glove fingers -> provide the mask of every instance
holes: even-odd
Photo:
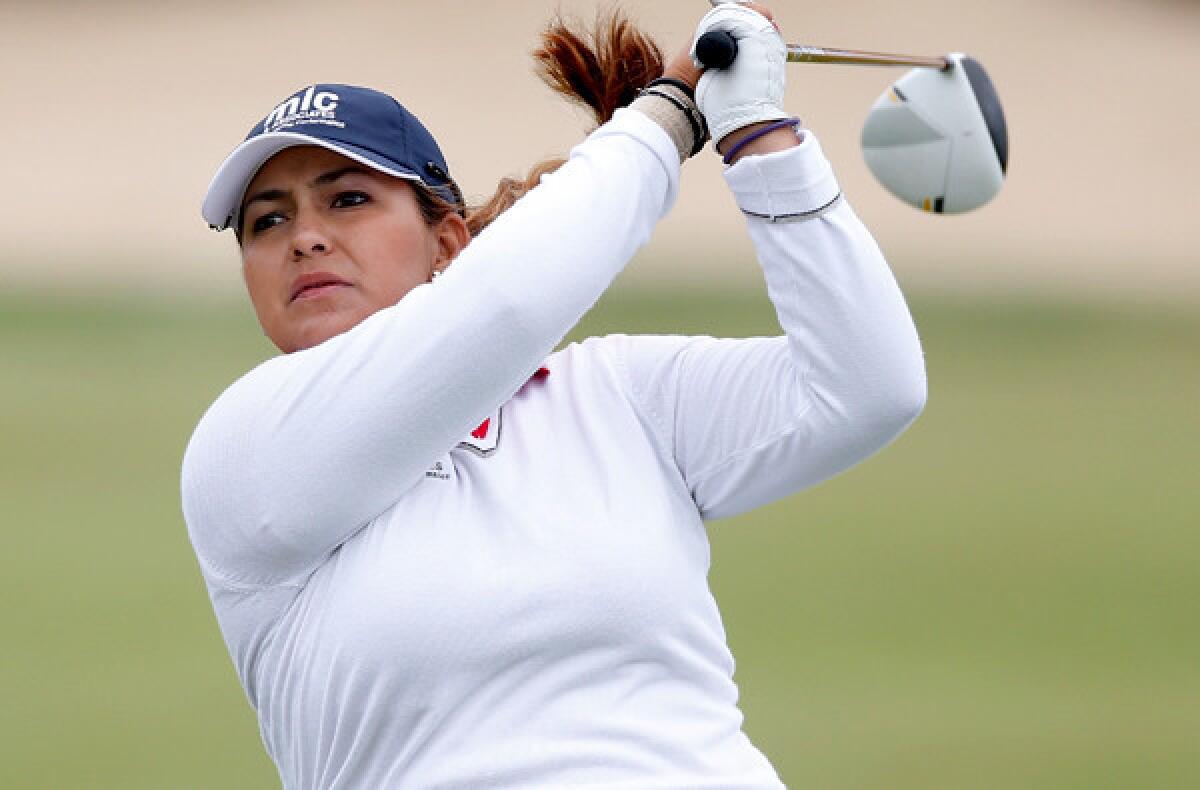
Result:
[[[772,21],[758,12],[739,4],[724,4],[711,10],[701,19],[696,32],[697,37],[712,30],[720,30],[745,35],[772,30],[778,33]]]
[[[738,54],[730,68],[720,70],[708,69],[702,76],[696,88],[696,100],[708,123],[714,140],[719,141],[730,132],[756,122],[776,120],[788,117],[782,108],[785,82],[786,46],[774,23],[758,12],[740,5],[725,4],[709,12],[700,22],[692,49],[693,59],[695,55],[695,42],[703,34],[714,30],[728,32],[738,40]]]
[[[694,64],[699,68],[705,67],[696,57],[696,45],[700,37],[706,33],[715,31],[726,32],[738,40],[761,34],[772,34],[778,38],[780,46],[785,48],[782,38],[773,22],[755,11],[740,5],[728,4],[713,9],[701,19],[694,36],[690,52]]]

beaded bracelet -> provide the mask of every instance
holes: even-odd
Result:
[[[750,143],[776,130],[788,127],[797,128],[801,123],[801,118],[793,117],[772,123],[756,130],[740,140],[724,155],[723,160],[724,164],[729,165],[740,150]]]

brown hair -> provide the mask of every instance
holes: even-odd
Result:
[[[590,31],[575,30],[560,16],[553,19],[542,33],[540,45],[532,52],[538,75],[555,92],[590,109],[597,126],[609,120],[617,109],[631,103],[640,89],[663,73],[664,59],[660,47],[616,9],[599,15]],[[467,206],[464,214],[471,236],[475,236],[526,193],[536,186],[542,176],[557,169],[565,160],[560,158],[541,161],[533,166],[523,178],[503,178],[492,196],[481,204]],[[433,225],[460,207],[415,183],[419,206],[427,223]]]

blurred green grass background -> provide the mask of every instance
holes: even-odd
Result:
[[[748,731],[793,788],[1192,788],[1200,785],[1200,573],[1200,455],[1200,320],[1193,309],[931,297],[912,302],[927,354],[931,395],[925,416],[885,452],[832,482],[742,518],[713,524],[713,583],[736,655]],[[3,438],[0,510],[4,515],[2,660],[5,698],[0,708],[0,788],[266,788],[278,785],[215,625],[178,509],[178,464],[194,422],[220,390],[270,351],[246,307],[235,304],[88,297],[29,292],[0,297],[0,434]],[[754,293],[615,290],[572,336],[618,331],[754,335],[777,331],[766,297]]]

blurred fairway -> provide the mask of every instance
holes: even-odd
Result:
[[[734,649],[749,732],[793,788],[1196,788],[1200,782],[1200,324],[1195,310],[916,300],[913,306],[927,352],[931,397],[923,418],[889,450],[832,482],[744,518],[713,524],[713,581]],[[219,636],[178,512],[178,464],[192,426],[219,390],[269,352],[246,307],[212,304],[169,305],[23,294],[0,298],[0,511],[3,515],[0,788],[270,788],[278,784]],[[773,313],[761,295],[612,293],[575,334],[650,331],[740,335],[775,332]]]

